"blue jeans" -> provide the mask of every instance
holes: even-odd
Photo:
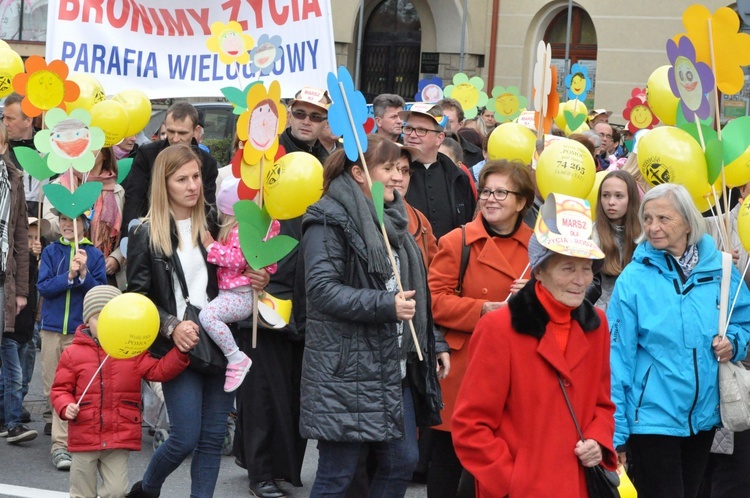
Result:
[[[162,384],[164,397],[170,424],[169,437],[153,454],[142,480],[143,491],[153,493],[160,492],[165,479],[192,453],[191,478],[191,498],[208,498],[213,496],[221,461],[224,439],[227,429],[227,419],[234,400],[234,393],[226,393],[223,389],[225,379],[224,375],[212,376],[204,376],[188,368],[176,378]]]
[[[2,374],[3,396],[2,413],[4,424],[10,429],[20,424],[23,397],[22,394],[22,382],[23,378],[19,352],[27,345],[21,344],[12,339],[3,337],[0,347],[0,359],[2,359]]]
[[[34,325],[33,338],[25,344],[25,348],[23,353],[19,352],[21,359],[21,364],[23,372],[23,379],[22,396],[24,399],[28,392],[30,383],[32,379],[34,370],[37,348],[40,338],[39,324],[37,321]]]
[[[404,439],[377,443],[318,441],[319,456],[317,473],[310,497],[344,497],[356,471],[361,448],[363,444],[371,444],[376,454],[377,468],[370,486],[370,498],[403,498],[419,457],[414,406],[410,388],[406,386],[403,390],[404,424]]]

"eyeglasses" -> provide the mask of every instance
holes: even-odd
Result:
[[[611,140],[613,139],[613,135],[609,134],[601,133],[599,133],[599,135],[601,138],[605,138]]]
[[[405,136],[409,136],[412,132],[416,133],[416,137],[422,137],[426,136],[428,132],[440,133],[443,131],[439,130],[429,129],[420,127],[416,128],[411,126],[403,126],[403,132]]]
[[[328,117],[318,113],[312,113],[308,114],[307,112],[298,109],[292,111],[292,116],[296,119],[301,121],[307,118],[309,118],[311,122],[316,123],[320,123],[326,120]]]
[[[505,201],[510,193],[520,196],[521,194],[517,192],[504,189],[498,189],[492,190],[488,189],[484,189],[479,192],[479,199],[484,200],[488,200],[491,195],[498,201]]]

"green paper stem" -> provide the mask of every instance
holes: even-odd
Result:
[[[375,207],[376,213],[380,225],[384,223],[383,219],[384,205],[384,184],[380,182],[374,182],[371,189],[372,195],[372,199]]]

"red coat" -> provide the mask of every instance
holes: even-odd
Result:
[[[437,253],[429,269],[428,281],[432,299],[432,310],[435,323],[444,328],[445,338],[451,349],[451,367],[448,378],[441,380],[444,408],[441,414],[443,423],[435,428],[441,430],[450,431],[454,403],[468,363],[468,343],[475,326],[480,318],[482,306],[487,301],[502,302],[508,297],[512,283],[521,276],[528,263],[528,243],[533,231],[522,223],[513,235],[507,238],[491,237],[486,231],[480,213],[474,220],[466,225],[466,244],[471,247],[469,261],[464,277],[462,296],[455,295],[454,290],[458,284],[462,247],[462,232],[459,227],[440,239]],[[524,277],[529,278],[528,270]]]
[[[154,358],[147,352],[133,358],[125,359],[109,358],[83,398],[77,418],[68,422],[68,449],[73,452],[95,451],[115,449],[140,450],[142,433],[141,420],[141,379],[160,382],[165,382],[174,378],[186,368],[190,358],[173,347],[161,360]],[[53,408],[63,420],[66,406],[77,401],[106,355],[82,324],[76,331],[73,343],[62,353],[49,397]]]
[[[437,241],[430,222],[422,212],[410,205],[404,200],[404,204],[406,209],[408,220],[408,230],[414,237],[420,249],[425,266],[425,270],[429,268],[430,264],[437,252]]]
[[[549,317],[536,296],[533,284],[528,284],[505,307],[485,315],[478,323],[469,347],[469,364],[457,400],[452,422],[452,434],[455,450],[464,468],[476,478],[477,498],[529,498],[533,497],[584,498],[588,497],[583,468],[573,450],[579,439],[557,378],[558,372],[563,379],[585,438],[596,440],[603,448],[604,466],[614,471],[617,461],[613,446],[614,408],[610,395],[610,337],[604,313],[587,302],[570,313],[573,319],[566,350],[563,354],[552,333],[545,333]]]

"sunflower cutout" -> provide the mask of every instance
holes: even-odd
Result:
[[[67,79],[69,72],[67,64],[60,60],[54,60],[48,65],[43,57],[32,55],[25,62],[25,73],[18,73],[13,79],[13,87],[16,92],[25,96],[21,103],[21,108],[26,116],[34,117],[54,108],[66,109],[66,102],[72,102],[78,99],[80,94],[80,88],[75,82]]]
[[[251,50],[250,55],[250,59],[252,62],[251,69],[253,73],[260,73],[260,75],[269,75],[274,65],[283,55],[283,51],[281,47],[282,39],[279,35],[271,36],[266,34],[262,34],[259,39],[256,47]]]
[[[629,120],[628,125],[628,130],[633,134],[642,129],[651,129],[660,122],[658,118],[654,115],[646,101],[641,99],[639,94],[626,101],[626,107],[623,112],[623,118]]]
[[[498,86],[492,89],[492,99],[488,100],[486,108],[494,112],[495,118],[498,124],[513,120],[517,118],[521,115],[522,110],[526,108],[528,104],[526,97],[520,95],[518,87],[512,86],[506,87]]]
[[[279,81],[272,81],[267,92],[263,84],[252,85],[247,94],[247,110],[240,115],[237,122],[238,139],[245,142],[243,156],[244,162],[248,165],[255,165],[260,163],[262,156],[269,160],[274,159],[278,146],[278,135],[282,133],[286,127],[287,117],[285,107],[280,103],[281,91]],[[245,175],[243,167],[243,181]]]
[[[588,69],[586,66],[574,63],[569,74],[565,77],[564,84],[568,90],[567,94],[569,100],[585,100],[588,92],[591,88],[591,81],[588,75]]]
[[[34,143],[39,152],[48,153],[48,168],[55,173],[63,173],[71,167],[80,172],[84,173],[90,171],[95,163],[95,157],[92,151],[101,149],[105,141],[105,134],[100,128],[91,126],[91,114],[84,109],[75,109],[69,115],[61,109],[56,108],[49,111],[44,118],[46,128],[36,133]]]
[[[227,24],[217,21],[212,24],[210,28],[212,36],[207,39],[206,44],[207,48],[212,52],[218,53],[220,62],[228,65],[233,63],[246,64],[250,61],[250,55],[249,51],[254,47],[254,40],[251,36],[244,33],[240,24],[236,21],[230,21]]]
[[[441,78],[436,76],[429,78],[425,78],[419,81],[417,92],[414,97],[415,102],[422,102],[435,103],[443,98],[443,82]]]
[[[473,77],[469,79],[467,75],[463,73],[457,73],[453,78],[453,84],[445,87],[444,92],[445,97],[452,98],[456,100],[460,103],[465,115],[465,119],[471,119],[477,116],[478,112],[477,108],[486,106],[488,99],[487,94],[482,91],[484,84],[483,80],[479,77]]]
[[[696,61],[696,54],[693,44],[689,38],[683,36],[677,44],[671,39],[667,41],[667,54],[672,65],[668,70],[668,79],[672,93],[680,99],[682,112],[688,120],[694,120],[696,115],[703,120],[710,116],[711,110],[707,97],[714,87],[714,79],[710,68],[706,63]]]
[[[727,95],[736,94],[742,90],[745,82],[745,78],[742,66],[750,65],[750,36],[746,33],[740,33],[740,20],[737,14],[731,8],[723,7],[716,10],[712,16],[709,10],[703,5],[696,4],[687,8],[683,13],[683,23],[687,31],[674,38],[675,42],[685,35],[691,40],[695,48],[697,61],[712,65],[711,59],[708,26],[708,21],[711,20],[715,61],[713,69],[715,75],[716,85],[721,92]]]

